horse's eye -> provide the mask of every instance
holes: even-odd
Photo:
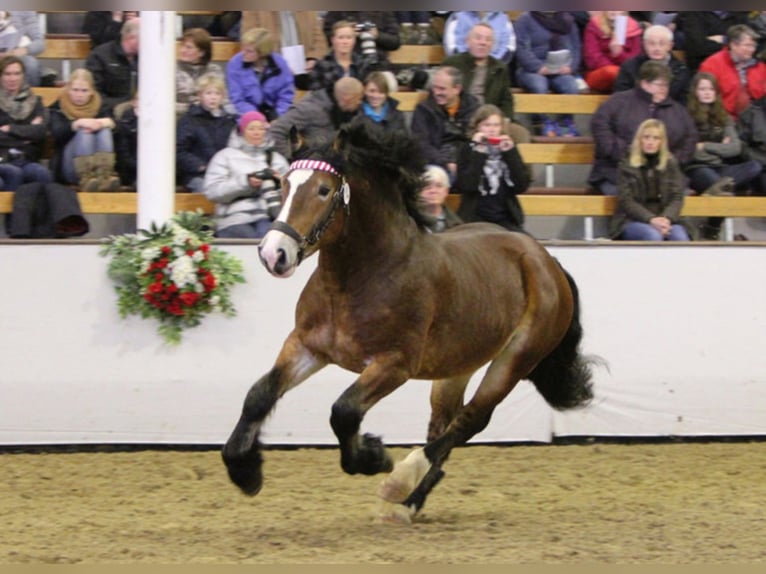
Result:
[[[320,185],[318,191],[318,195],[321,197],[326,197],[330,194],[331,190],[330,186],[324,185]]]

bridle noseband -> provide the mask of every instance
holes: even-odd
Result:
[[[347,214],[349,210],[350,188],[344,177],[329,163],[319,160],[296,160],[290,166],[288,172],[299,169],[306,169],[327,172],[339,178],[341,183],[335,190],[331,199],[329,208],[318,222],[314,224],[308,234],[304,236],[287,223],[279,220],[274,220],[269,228],[284,233],[297,242],[298,246],[298,263],[302,260],[306,248],[316,244],[334,219],[338,207],[342,204]]]

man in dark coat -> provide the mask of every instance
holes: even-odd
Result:
[[[631,90],[615,93],[602,103],[593,115],[591,121],[591,130],[595,143],[595,161],[587,182],[606,195],[616,195],[617,165],[626,156],[639,125],[646,119],[655,118],[664,122],[670,151],[681,166],[691,160],[698,140],[698,134],[693,120],[685,106],[669,97],[670,70],[666,65],[653,61],[648,61],[641,65],[639,73],[639,84]]]
[[[96,88],[111,112],[117,104],[130,100],[137,89],[138,79],[139,34],[140,28],[139,17],[126,22],[122,27],[120,40],[109,41],[93,49],[88,56],[85,63],[86,67],[93,75]]]
[[[443,166],[448,172],[453,181],[457,171],[457,152],[461,143],[467,141],[467,132],[471,118],[479,106],[478,99],[463,90],[464,81],[459,69],[449,66],[442,66],[433,74],[429,97],[417,105],[413,113],[410,132],[419,143],[426,163]]]

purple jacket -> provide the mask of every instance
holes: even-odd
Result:
[[[233,56],[226,65],[226,81],[230,100],[240,115],[250,111],[261,111],[270,121],[286,112],[292,103],[295,95],[294,79],[293,74],[284,58],[276,52],[270,54],[266,68],[260,76],[256,75],[254,68],[242,61],[242,52]]]

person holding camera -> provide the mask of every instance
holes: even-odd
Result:
[[[388,11],[328,11],[325,15],[323,22],[323,29],[329,45],[335,23],[342,20],[354,23],[358,37],[355,47],[355,51],[366,59],[377,70],[391,71],[392,66],[388,57],[388,52],[396,50],[401,46],[400,27],[394,12]]]
[[[239,122],[239,134],[233,134],[228,146],[215,154],[208,165],[204,182],[204,192],[207,198],[215,203],[214,217],[217,237],[259,239],[263,237],[281,209],[280,179],[287,171],[289,166],[285,157],[273,150],[271,139],[268,134],[268,122],[262,113],[252,110],[242,115]]]
[[[514,142],[509,135],[509,121],[498,107],[492,104],[484,104],[477,109],[470,121],[469,130],[470,140],[459,149],[456,180],[453,188],[462,195],[458,216],[465,222],[485,221],[495,223],[511,231],[523,232],[524,214],[516,195],[526,192],[529,184],[528,171]]]

